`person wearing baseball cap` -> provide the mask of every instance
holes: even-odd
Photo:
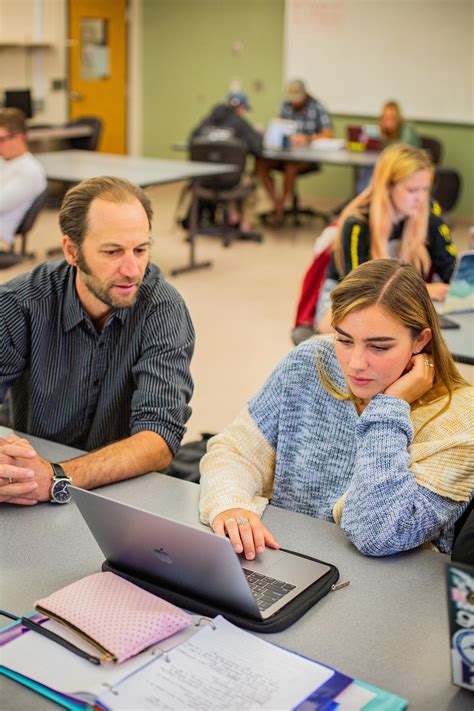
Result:
[[[256,157],[261,154],[263,147],[263,136],[255,130],[251,124],[246,120],[245,115],[251,108],[246,94],[238,91],[232,91],[227,94],[224,102],[216,105],[191,133],[189,144],[213,128],[225,128],[230,130],[232,137],[237,138],[244,142],[247,147],[248,153]],[[241,232],[251,232],[251,226],[244,218],[244,205],[239,202],[229,209],[228,216],[228,223],[233,226],[240,226]]]
[[[257,132],[245,118],[245,114],[251,109],[247,95],[241,92],[234,91],[228,93],[224,102],[217,105],[210,112],[199,124],[192,132],[189,141],[190,144],[196,138],[206,132],[208,128],[212,127],[227,128],[231,129],[233,136],[244,141],[248,148],[248,152],[258,157],[262,151],[263,140],[261,135]]]
[[[295,121],[298,129],[289,138],[292,146],[300,146],[309,144],[314,140],[333,137],[334,133],[329,113],[320,101],[309,94],[304,82],[300,79],[295,79],[289,82],[286,92],[286,99],[281,106],[280,118]],[[314,163],[282,161],[260,158],[256,163],[257,172],[274,206],[274,226],[282,225],[286,200],[293,195],[296,178],[299,173],[306,172],[315,167]],[[280,170],[284,173],[283,190],[281,194],[277,193],[275,184],[272,175],[272,170]]]

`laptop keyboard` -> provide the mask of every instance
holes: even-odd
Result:
[[[259,610],[264,611],[269,607],[294,589],[295,586],[280,580],[254,572],[248,569],[242,568],[248,584],[257,603]]]

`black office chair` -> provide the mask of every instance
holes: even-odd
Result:
[[[101,136],[103,125],[102,121],[100,118],[93,116],[83,116],[67,124],[68,127],[86,125],[90,127],[93,132],[88,136],[72,138],[68,139],[68,145],[70,149],[85,150],[96,151]]]
[[[294,226],[300,226],[301,222],[300,217],[303,216],[313,218],[320,218],[327,225],[334,219],[334,211],[326,212],[311,208],[305,208],[301,207],[298,191],[298,181],[300,177],[320,171],[320,165],[313,162],[310,166],[298,173],[295,184],[294,192],[292,198],[292,204],[290,208],[285,208],[284,213],[284,220],[288,217],[292,218],[292,222]],[[273,214],[272,210],[260,214],[258,218],[265,224]],[[279,166],[274,169],[283,172],[285,166]]]
[[[27,237],[43,207],[47,204],[47,189],[45,189],[33,202],[23,217],[20,224],[16,229],[15,240],[12,244],[9,252],[4,252],[0,253],[0,269],[13,266],[27,258],[34,259],[37,255],[33,252],[27,252]],[[16,249],[16,242],[19,237],[20,241],[20,248],[18,252]]]
[[[206,135],[195,138],[190,146],[190,159],[194,161],[231,164],[236,166],[237,170],[233,173],[220,176],[212,176],[201,178],[196,181],[196,196],[198,200],[208,201],[223,209],[223,219],[221,223],[203,229],[199,227],[198,232],[202,234],[222,236],[224,245],[228,246],[236,239],[261,242],[263,238],[260,233],[252,232],[243,232],[238,227],[227,224],[227,206],[230,201],[242,202],[250,196],[255,189],[255,183],[244,175],[248,149],[245,143],[241,140],[232,136],[222,134],[216,131],[215,133],[210,132]]]
[[[439,203],[444,213],[450,212],[456,205],[460,195],[462,187],[461,175],[456,170],[443,167],[436,167],[434,181],[432,191],[432,196]]]
[[[441,163],[443,149],[440,141],[432,137],[426,136],[420,136],[421,146],[422,149],[429,153],[435,165]]]

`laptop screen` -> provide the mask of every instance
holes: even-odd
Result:
[[[451,281],[445,303],[442,310],[442,314],[466,312],[474,310],[474,250],[462,254]]]
[[[270,123],[264,135],[264,146],[270,148],[282,148],[285,136],[289,136],[297,131],[297,122],[295,121],[283,119],[273,119]]]

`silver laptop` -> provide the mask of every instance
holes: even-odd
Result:
[[[96,493],[70,486],[72,497],[108,562],[127,572],[145,575],[160,584],[257,619],[269,618],[329,571],[329,566],[285,552],[268,549],[251,562],[236,555],[229,540],[216,535],[212,531],[181,523],[107,498]]]
[[[450,282],[448,292],[444,303],[441,309],[442,314],[474,311],[474,249],[461,254],[460,258]]]

